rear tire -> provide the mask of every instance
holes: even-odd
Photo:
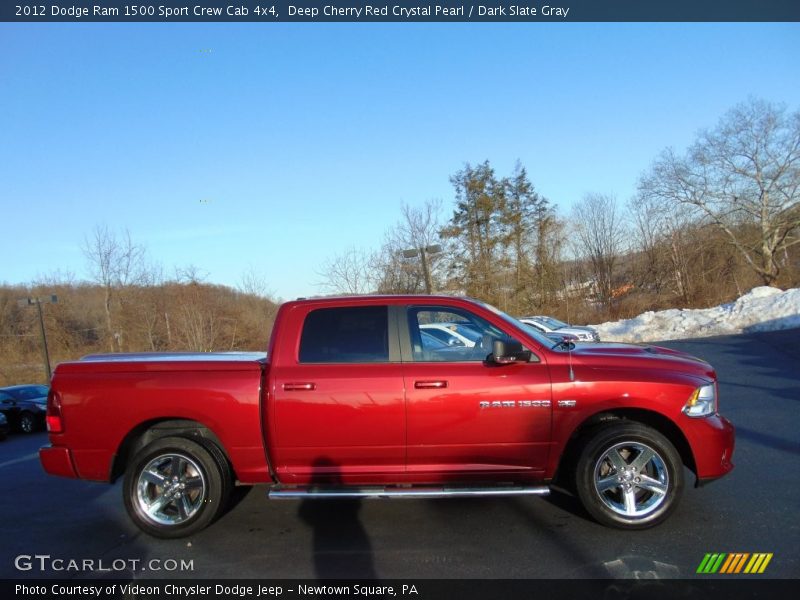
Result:
[[[222,498],[215,519],[220,517],[225,511],[230,503],[235,484],[231,466],[224,452],[220,449],[218,445],[211,441],[201,437],[194,437],[191,439],[205,448],[212,456],[216,462],[221,474],[222,480]]]
[[[587,511],[601,524],[622,529],[645,529],[663,522],[677,506],[683,490],[683,465],[679,454],[671,442],[655,429],[636,422],[615,421],[600,427],[590,434],[577,462],[576,485],[578,495]]]
[[[222,511],[227,504],[232,486],[230,470],[220,449],[211,450],[203,443],[181,437],[166,437],[154,441],[141,450],[134,458],[126,471],[123,486],[124,501],[128,514],[136,525],[147,534],[161,538],[176,538],[188,536],[198,532],[210,524]]]

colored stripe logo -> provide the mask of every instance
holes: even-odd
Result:
[[[707,553],[695,572],[701,574],[759,574],[764,573],[773,556],[773,553]]]

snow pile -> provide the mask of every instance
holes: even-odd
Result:
[[[770,287],[757,287],[734,302],[707,309],[672,309],[655,312],[650,311],[631,319],[594,325],[603,341],[641,342],[714,336],[755,331],[768,331],[800,327],[800,288],[783,291]]]

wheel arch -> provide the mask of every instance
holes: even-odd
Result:
[[[175,436],[186,437],[205,445],[213,444],[222,452],[232,474],[236,479],[236,474],[226,449],[218,436],[211,429],[201,422],[191,419],[172,417],[166,417],[146,421],[133,428],[123,439],[113,457],[108,480],[112,483],[124,473],[131,459],[143,448],[155,440],[162,438]]]
[[[589,417],[579,424],[573,431],[561,454],[553,479],[554,483],[563,487],[570,487],[569,481],[575,469],[582,448],[588,436],[598,427],[614,420],[624,420],[641,423],[654,429],[663,435],[671,442],[678,452],[683,463],[697,478],[697,469],[693,453],[687,438],[676,423],[661,413],[650,410],[638,408],[620,408],[601,411]]]

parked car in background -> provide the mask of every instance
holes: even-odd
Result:
[[[457,346],[471,348],[475,346],[481,340],[482,334],[477,331],[466,323],[453,322],[447,323],[429,323],[420,325],[420,330],[423,330],[443,342],[449,346]]]
[[[421,354],[427,361],[456,361],[464,359],[465,356],[471,355],[475,346],[467,346],[454,343],[449,345],[433,335],[428,331],[420,330],[420,334]]]
[[[556,331],[544,333],[538,328],[532,325],[520,320],[520,322],[526,330],[532,331],[537,334],[542,335],[556,343],[560,344],[565,342],[572,343],[579,341],[577,335],[567,333],[563,333]]]
[[[557,343],[564,343],[562,342],[574,343],[580,341],[576,335],[568,333],[562,333],[557,331],[553,331],[555,332],[544,333],[545,336],[550,339]],[[540,331],[531,325],[523,323],[527,329],[529,328],[541,333]]]
[[[19,385],[0,388],[0,410],[6,417],[12,429],[25,433],[31,433],[44,428],[47,397],[49,390],[47,385]]]
[[[6,439],[7,435],[10,431],[10,427],[7,420],[6,416],[2,413],[0,413],[0,441]]]
[[[600,340],[598,332],[594,328],[582,326],[573,326],[552,317],[544,316],[530,316],[519,318],[521,322],[534,327],[541,333],[547,335],[552,333],[561,334],[567,334],[575,336],[579,342],[599,342]]]

